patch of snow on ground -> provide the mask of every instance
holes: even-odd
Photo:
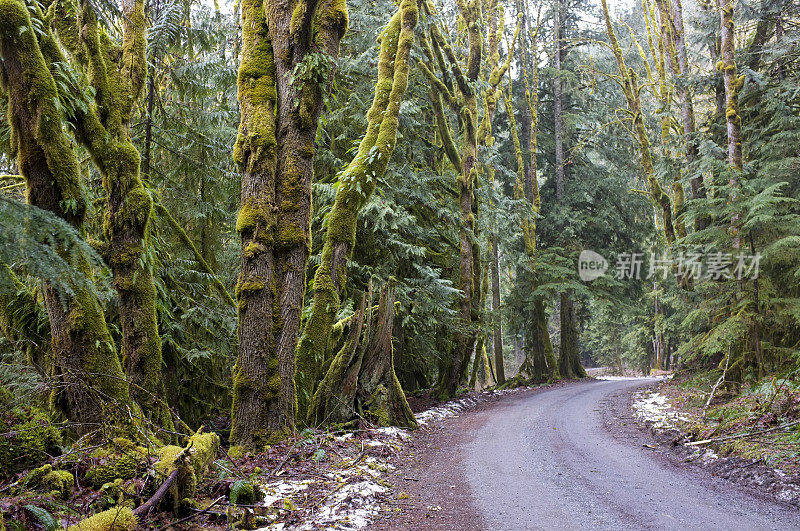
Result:
[[[687,416],[673,410],[668,398],[657,392],[647,391],[638,393],[634,396],[633,409],[639,419],[653,423],[654,427],[659,428],[671,428],[676,427],[679,422],[685,422],[690,420]]]
[[[314,521],[305,523],[297,529],[302,530],[323,529],[352,530],[361,529],[367,526],[379,512],[380,508],[376,500],[377,495],[386,492],[387,488],[368,480],[355,483],[346,484],[332,493],[326,503],[315,516]]]
[[[261,487],[265,495],[264,499],[260,504],[264,506],[271,506],[275,501],[281,500],[306,489],[312,482],[312,480],[303,480],[299,481],[291,480],[284,480],[269,483]]]
[[[318,507],[314,507],[306,521],[299,525],[291,525],[292,529],[307,531],[320,529],[348,531],[362,529],[368,526],[380,512],[381,497],[388,489],[381,484],[381,476],[395,467],[386,458],[364,455],[364,449],[385,446],[397,451],[412,435],[408,430],[392,427],[371,429],[371,439],[362,441],[361,455],[348,461],[345,466],[328,471],[321,475],[324,488]],[[416,417],[420,427],[441,419],[453,418],[493,396],[504,395],[528,389],[521,387],[513,389],[487,392],[465,397],[418,413]],[[294,481],[284,480],[271,482],[261,487],[266,496],[260,505],[281,507],[278,502],[308,488],[313,480]],[[355,443],[353,432],[332,437],[338,443]],[[281,522],[262,527],[262,531],[283,531],[286,525]],[[277,515],[267,517],[275,520]]]

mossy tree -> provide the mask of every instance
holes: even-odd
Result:
[[[487,58],[490,68],[487,82],[483,94],[483,116],[478,133],[478,139],[485,148],[492,148],[496,142],[492,132],[498,97],[501,93],[499,87],[503,78],[509,70],[514,53],[514,49],[520,36],[523,13],[519,12],[517,26],[510,43],[505,62],[501,63],[500,50],[500,42],[503,37],[505,13],[502,3],[497,0],[490,0],[486,6],[488,22],[488,53]],[[498,235],[493,232],[489,236],[488,248],[489,266],[491,277],[492,301],[492,321],[493,359],[495,366],[495,377],[498,384],[504,383],[505,377],[503,356],[502,323],[500,314],[501,304],[499,262],[499,248]],[[485,355],[485,348],[482,341],[481,348],[476,350],[473,366],[473,375],[482,362],[481,357]],[[490,164],[485,169],[486,181],[494,187],[496,174],[496,168]],[[484,281],[483,292],[488,291],[488,281]]]
[[[644,120],[642,107],[641,92],[644,87],[640,82],[639,77],[634,69],[627,66],[618,40],[614,29],[606,0],[601,0],[602,9],[607,33],[612,51],[618,68],[618,74],[611,77],[619,84],[628,105],[628,111],[633,127],[633,134],[638,144],[640,163],[649,187],[649,193],[654,206],[660,209],[662,217],[662,231],[667,243],[672,244],[675,240],[675,227],[673,217],[672,199],[660,184],[656,176],[650,140]]]
[[[459,29],[466,34],[467,58],[463,67],[439,22],[429,25],[429,36],[422,40],[426,59],[417,63],[432,88],[432,104],[445,154],[458,176],[458,204],[460,224],[459,267],[458,287],[461,291],[459,306],[460,323],[455,333],[455,344],[451,353],[443,354],[440,361],[437,395],[441,398],[453,397],[466,378],[469,361],[475,346],[481,314],[480,286],[481,282],[480,251],[477,235],[477,222],[478,206],[475,194],[475,187],[480,167],[477,163],[478,149],[478,87],[483,59],[484,38],[482,33],[483,15],[483,2],[479,0],[457,0]],[[445,101],[458,118],[461,128],[460,140],[457,146],[443,107]],[[431,1],[423,4],[427,16],[433,17],[437,14]]]
[[[381,426],[395,426],[407,428],[417,428],[417,423],[394,371],[392,336],[395,312],[394,287],[391,282],[381,289],[378,304],[373,306],[372,286],[362,299],[360,307],[343,325],[350,329],[342,347],[331,362],[330,368],[316,390],[308,410],[308,423],[315,426],[348,423],[357,423],[364,421]]]
[[[743,169],[741,118],[739,110],[739,93],[744,84],[745,77],[738,75],[735,57],[734,26],[734,2],[730,0],[719,0],[720,20],[720,41],[721,59],[718,67],[722,72],[725,91],[726,105],[725,113],[727,136],[727,148],[729,171],[730,201],[735,204],[740,196],[741,177]],[[735,211],[731,217],[731,230],[732,244],[734,249],[741,249],[742,243],[739,234],[741,222],[741,213]]]
[[[16,0],[3,0],[0,4],[0,49],[3,86],[8,93],[8,115],[13,134],[13,144],[19,168],[26,181],[26,196],[30,204],[49,211],[82,230],[87,208],[76,154],[62,126],[64,118],[57,87],[43,51],[56,46],[49,32],[35,32],[26,3]],[[95,430],[97,426],[112,426],[119,431],[133,433],[131,414],[134,410],[127,384],[100,302],[87,285],[74,284],[68,292],[45,283],[44,297],[50,323],[55,382],[54,405],[70,420],[76,423],[78,434]],[[91,276],[88,262],[82,257],[76,266],[87,279]]]
[[[520,123],[517,127],[513,97],[513,84],[510,77],[504,99],[516,164],[516,181],[514,189],[515,199],[524,201],[527,210],[522,217],[522,237],[526,261],[521,268],[531,292],[535,291],[538,283],[536,270],[537,262],[537,248],[536,225],[541,207],[541,198],[538,180],[539,78],[539,65],[533,58],[537,57],[539,32],[541,27],[538,18],[535,27],[531,29],[527,7],[524,2],[518,1],[517,8],[522,14],[522,40],[519,49],[519,56],[525,88],[524,104],[520,113]],[[534,296],[527,304],[524,317],[526,338],[524,352],[524,357],[512,384],[552,380],[560,378],[559,368],[554,353],[548,329],[544,299]]]
[[[77,110],[74,122],[75,136],[89,154],[102,175],[107,205],[103,227],[102,253],[111,266],[115,288],[119,295],[119,312],[122,335],[121,350],[133,397],[156,425],[169,430],[173,426],[171,414],[164,400],[162,347],[158,329],[153,268],[148,251],[153,202],[140,174],[140,155],[132,141],[130,129],[135,105],[140,99],[147,74],[144,0],[127,0],[122,3],[122,32],[120,42],[116,42],[100,24],[93,4],[87,0],[76,3],[67,0],[51,4],[49,24],[54,27],[58,42],[47,46],[45,52],[52,65],[66,61],[58,44],[67,50],[74,66],[83,71],[92,89],[86,105]]]
[[[419,17],[418,0],[403,0],[379,38],[380,46],[377,80],[372,105],[367,114],[367,128],[354,158],[340,175],[334,204],[329,214],[320,265],[315,273],[311,313],[298,346],[297,361],[298,417],[305,419],[308,404],[322,376],[320,368],[331,356],[328,345],[334,323],[340,308],[347,277],[346,265],[355,244],[356,227],[359,211],[371,196],[384,173],[397,143],[398,118],[403,97],[408,85],[410,52],[414,42],[414,33]]]
[[[246,0],[241,3],[243,43],[238,81],[241,122],[233,156],[242,173],[241,206],[236,227],[241,239],[241,270],[236,292],[239,308],[239,352],[234,372],[231,438],[234,444],[254,448],[286,435],[293,430],[296,404],[295,391],[295,354],[305,287],[305,271],[309,253],[310,235],[311,187],[313,172],[314,142],[324,94],[329,84],[340,41],[348,26],[348,14],[345,0],[269,0],[265,2]]]

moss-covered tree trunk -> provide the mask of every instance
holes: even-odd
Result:
[[[499,267],[499,248],[496,234],[493,237],[491,243],[491,258],[492,300],[492,310],[494,326],[492,332],[493,346],[492,344],[495,369],[496,382],[499,386],[505,383],[505,371],[503,349],[501,303]]]
[[[377,81],[372,105],[367,114],[368,126],[357,153],[340,178],[335,201],[328,218],[328,225],[320,263],[314,278],[312,312],[305,326],[297,351],[298,417],[304,419],[309,402],[322,376],[320,369],[328,354],[331,331],[339,309],[347,278],[346,264],[355,244],[356,225],[359,212],[374,191],[378,180],[384,173],[397,143],[398,118],[402,99],[408,84],[410,51],[414,41],[414,31],[419,17],[417,0],[403,0],[380,37],[380,50]]]
[[[525,84],[525,104],[520,114],[521,122],[518,132],[512,98],[513,92],[512,82],[509,78],[507,93],[504,97],[517,167],[517,178],[515,188],[515,198],[525,200],[529,211],[522,221],[523,244],[528,261],[521,270],[521,283],[533,291],[537,287],[536,268],[537,255],[536,222],[541,205],[538,181],[538,94],[539,76],[538,65],[531,59],[537,56],[539,26],[530,31],[528,17],[524,2],[518,0],[517,9],[521,14],[522,41],[519,50]],[[514,384],[552,380],[560,377],[548,329],[544,300],[538,296],[533,296],[527,302],[524,326],[525,338],[523,360],[514,379]],[[528,156],[527,161],[524,154],[527,150]]]
[[[633,133],[639,146],[640,163],[648,183],[652,204],[659,209],[663,218],[663,230],[666,241],[669,245],[675,241],[672,201],[660,184],[655,173],[653,162],[650,140],[644,123],[640,93],[642,88],[639,83],[638,77],[635,71],[626,65],[622,49],[617,39],[614,29],[606,0],[601,0],[601,4],[608,38],[617,63],[622,90],[627,102],[633,125]]]
[[[236,227],[242,241],[241,270],[236,292],[239,308],[239,353],[234,372],[234,379],[231,438],[234,444],[256,449],[293,431],[296,405],[295,388],[295,356],[305,285],[305,275],[310,243],[311,185],[313,174],[314,141],[324,93],[330,81],[333,64],[348,22],[345,0],[308,1],[270,0],[263,2],[248,0],[241,3],[243,43],[238,81],[241,121],[234,156],[242,172],[241,206]]]
[[[416,428],[417,423],[394,371],[392,332],[394,320],[394,291],[392,286],[385,286],[381,291],[377,307],[372,305],[372,291],[362,299],[360,308],[348,323],[350,330],[343,346],[332,361],[330,368],[315,392],[308,410],[308,424],[316,426],[364,421],[381,426],[392,426]]]
[[[466,382],[467,371],[477,336],[477,327],[480,316],[480,252],[477,240],[477,213],[478,207],[475,195],[475,184],[478,171],[477,163],[478,137],[477,132],[478,102],[476,87],[481,69],[483,40],[482,30],[481,4],[480,0],[457,0],[457,6],[467,33],[469,51],[465,70],[462,72],[458,59],[449,45],[444,46],[461,95],[460,114],[462,129],[460,152],[461,166],[457,181],[460,241],[458,286],[461,291],[458,304],[459,320],[455,333],[453,354],[440,369],[437,394],[441,400],[455,396],[459,386]]]
[[[673,0],[667,5],[668,0],[659,0],[661,16],[667,19],[667,27],[668,45],[672,48],[668,54],[671,70],[676,79],[676,87],[680,102],[684,145],[684,155],[689,171],[691,171],[698,155],[697,143],[694,137],[696,129],[692,91],[689,82],[690,73],[686,45],[685,30],[683,18],[683,8],[681,0]],[[690,179],[690,187],[693,199],[705,198],[706,194],[702,176],[698,173]],[[699,216],[695,222],[695,230],[701,230],[708,226],[710,220],[705,216]]]
[[[560,373],[563,378],[585,378],[587,375],[580,360],[580,353],[578,341],[578,334],[575,310],[573,301],[569,294],[565,293],[561,295],[560,308],[561,332],[559,358],[559,369]]]
[[[130,385],[130,393],[155,425],[170,431],[173,425],[171,414],[164,398],[163,358],[156,311],[156,295],[152,268],[147,251],[152,213],[152,200],[140,176],[140,156],[131,139],[130,124],[135,104],[139,101],[147,74],[144,4],[143,0],[126,0],[123,4],[122,43],[115,43],[100,25],[94,5],[87,0],[77,3],[66,0],[52,5],[53,23],[58,39],[57,45],[48,29],[42,46],[51,69],[64,62],[70,61],[84,72],[93,90],[93,100],[75,110],[75,137],[86,149],[102,175],[107,205],[103,227],[105,240],[102,251],[112,270],[115,289],[118,293],[123,359]],[[61,45],[69,51],[69,59],[62,53]]]
[[[499,44],[503,36],[505,12],[499,0],[489,0],[488,5],[488,59],[491,66],[488,82],[483,94],[484,106],[484,116],[477,136],[483,146],[490,147],[494,146],[493,124],[501,80],[510,68],[515,46],[521,30],[521,24],[518,22],[506,60],[501,65]],[[492,295],[492,343],[493,356],[496,369],[495,379],[497,384],[505,383],[505,375],[503,354],[500,283],[499,274],[499,244],[497,234],[493,232],[489,236],[488,260],[490,264]],[[491,164],[486,167],[486,180],[494,186],[496,170]],[[484,346],[476,350],[474,374],[477,368],[479,355],[485,353]],[[483,292],[488,291],[488,279],[484,281]]]
[[[732,204],[738,200],[741,174],[743,170],[741,127],[741,120],[739,109],[738,94],[744,83],[744,76],[738,76],[735,58],[734,25],[734,2],[730,0],[719,0],[721,31],[721,58],[719,66],[722,70],[725,92],[725,113],[727,132],[730,196],[730,200]],[[735,211],[731,218],[731,234],[733,247],[737,249],[741,248],[742,244],[739,234],[741,222],[741,213]]]
[[[9,98],[8,118],[13,132],[19,169],[26,180],[28,201],[33,205],[53,213],[81,230],[86,210],[77,158],[62,127],[62,117],[58,102],[58,92],[32,25],[27,6],[18,0],[0,0],[0,46],[2,81]],[[71,293],[56,290],[52,285],[44,284],[44,298],[50,323],[55,385],[53,403],[70,420],[76,423],[79,435],[94,430],[98,424],[112,427],[123,432],[132,432],[132,414],[134,410],[127,383],[99,302],[87,286],[76,283],[71,286]],[[88,279],[92,277],[86,260],[79,259],[78,268]]]

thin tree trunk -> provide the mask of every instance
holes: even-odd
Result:
[[[735,58],[734,25],[734,0],[719,0],[721,28],[721,64],[726,100],[725,113],[727,129],[730,197],[730,201],[735,204],[738,200],[740,183],[739,181],[743,168],[741,128],[741,120],[739,112],[738,94],[744,83],[744,76],[738,76]],[[733,247],[738,250],[741,246],[741,238],[739,234],[741,222],[741,214],[737,211],[731,217],[730,229]]]
[[[499,248],[496,234],[494,235],[491,244],[492,248],[491,265],[492,289],[492,307],[493,317],[495,325],[492,332],[493,340],[493,352],[495,365],[496,381],[499,386],[505,383],[505,375],[503,351],[502,328],[500,281],[499,274]]]

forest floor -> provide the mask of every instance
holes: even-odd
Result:
[[[706,409],[707,393],[699,382],[677,377],[669,379],[633,378],[564,381],[548,386],[469,394],[451,402],[439,403],[423,395],[408,398],[422,428],[413,433],[395,428],[369,429],[336,433],[310,429],[262,453],[234,458],[222,452],[198,487],[193,507],[176,516],[167,511],[152,514],[139,524],[145,529],[297,529],[458,530],[507,529],[800,529],[800,478],[796,445],[785,448],[787,433],[772,431],[756,436],[691,445],[693,441],[730,437],[743,429],[745,417],[750,419],[750,429],[758,432],[787,424],[796,411],[796,392],[778,384],[777,393],[727,395],[719,391]],[[0,485],[0,513],[22,525],[22,529],[50,529],[30,507],[46,508],[65,526],[109,502],[107,493],[76,484],[68,500],[30,491],[10,496],[13,484]],[[142,477],[123,483],[125,492],[143,491]],[[143,498],[125,495],[125,503],[139,506]]]
[[[621,379],[562,383],[552,388],[528,390],[502,400],[482,404],[464,415],[428,426],[407,443],[396,459],[399,464],[387,479],[394,485],[382,514],[369,528],[382,530],[533,529],[800,529],[800,502],[800,480],[795,473],[778,471],[760,461],[732,455],[723,456],[677,443],[685,437],[671,421],[687,423],[692,413],[665,407],[663,392],[676,392],[677,384],[651,379]]]

